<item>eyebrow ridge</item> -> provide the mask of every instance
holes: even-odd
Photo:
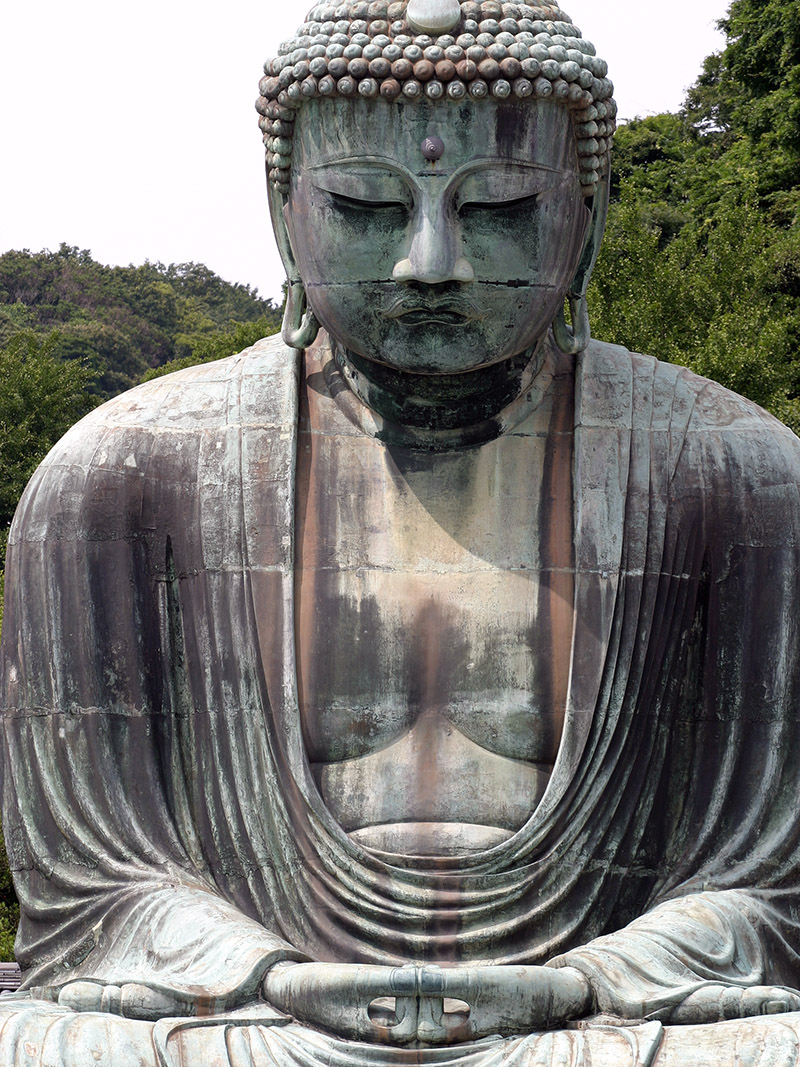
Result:
[[[332,159],[314,165],[309,168],[311,172],[338,166],[352,164],[358,165],[381,166],[404,177],[413,179],[423,176],[430,176],[425,172],[413,171],[397,161],[388,157],[368,156],[346,156]],[[522,159],[509,159],[496,156],[483,156],[468,161],[456,169],[450,176],[452,181],[475,170],[481,169],[482,165],[496,163],[528,170],[556,174],[562,173],[564,168],[556,168]],[[431,177],[437,176],[432,173]]]

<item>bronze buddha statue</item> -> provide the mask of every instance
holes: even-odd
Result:
[[[97,1062],[129,1065],[450,1064],[795,1064],[800,1046],[798,636],[792,620],[798,577],[800,443],[759,407],[689,372],[590,338],[586,292],[605,224],[609,154],[616,110],[605,63],[553,2],[366,1],[319,4],[267,68],[258,104],[267,149],[270,208],[289,283],[284,333],[229,359],[154,380],[106,404],[73,428],[37,471],[10,534],[2,652],[5,834],[23,912],[18,947],[26,991],[0,1002],[0,1064],[79,1065],[95,1049]]]

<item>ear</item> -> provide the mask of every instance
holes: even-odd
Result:
[[[591,220],[584,243],[584,247],[577,271],[568,292],[569,298],[584,299],[598,258],[607,220],[610,194],[610,169],[607,167],[606,173],[597,185],[593,200]]]
[[[301,281],[292,249],[284,212],[289,197],[279,191],[274,183],[267,178],[268,200],[273,230],[278,248],[284,267],[289,285],[295,284]]]
[[[289,199],[274,186],[267,177],[269,203],[273,229],[281,258],[287,275],[287,297],[282,329],[282,337],[287,346],[300,350],[309,347],[316,338],[319,331],[319,324],[307,303],[305,289],[299,273],[292,248],[285,217],[285,209]]]
[[[587,347],[591,338],[587,297],[588,288],[599,254],[608,214],[610,190],[610,175],[608,170],[597,186],[592,207],[592,214],[580,262],[567,294],[570,306],[572,326],[567,326],[563,306],[559,311],[553,324],[553,332],[558,347],[567,354],[577,355]]]

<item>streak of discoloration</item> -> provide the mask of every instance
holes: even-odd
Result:
[[[334,398],[319,389],[326,377],[310,353],[305,371],[315,386],[303,398],[297,489],[298,536],[296,593],[301,715],[310,758],[327,805],[347,831],[358,831],[358,840],[382,851],[430,855],[469,848],[470,832],[476,849],[516,831],[531,815],[546,787],[562,733],[572,632],[572,377],[568,366],[555,374],[541,404],[516,434],[460,454],[421,453],[359,437],[357,453]]]

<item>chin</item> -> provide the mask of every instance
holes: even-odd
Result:
[[[486,368],[533,349],[546,333],[562,299],[561,294],[537,287],[477,284],[468,291],[469,301],[453,302],[456,308],[431,308],[432,319],[419,319],[426,313],[420,308],[408,316],[388,317],[385,311],[399,290],[393,289],[387,297],[386,285],[371,282],[356,293],[338,291],[334,301],[327,286],[312,288],[314,310],[318,320],[332,338],[358,356],[400,372],[423,375],[461,375]],[[453,311],[464,313],[464,322],[452,322]],[[437,312],[451,316],[448,321],[436,321]]]
[[[400,372],[434,376],[467,374],[501,362],[530,347],[533,342],[527,339],[489,337],[479,328],[473,325],[455,328],[447,324],[418,324],[413,326],[393,326],[391,331],[381,330],[379,335],[370,337],[337,334],[342,343],[357,355]],[[336,331],[329,331],[336,338]]]
[[[395,345],[384,348],[377,353],[365,354],[365,358],[371,359],[400,372],[431,376],[443,376],[467,374],[502,361],[511,353],[495,352],[487,354],[486,347],[454,346],[451,332],[447,345],[436,346],[426,345],[410,345],[399,350]]]

